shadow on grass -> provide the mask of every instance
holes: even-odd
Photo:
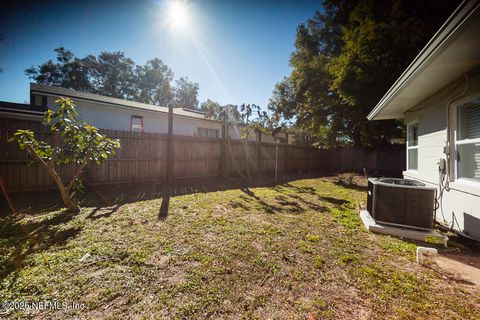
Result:
[[[46,250],[53,246],[58,246],[63,245],[70,239],[75,237],[81,230],[81,228],[75,227],[65,228],[65,226],[76,214],[65,211],[60,211],[50,218],[39,221],[32,221],[24,222],[14,219],[6,219],[0,222],[0,240],[2,244],[2,250],[5,250],[1,258],[0,267],[0,279],[4,278],[9,274],[23,268],[25,259],[29,255]]]
[[[116,213],[121,206],[125,204],[154,199],[163,199],[158,218],[163,219],[167,218],[170,198],[173,197],[197,193],[204,193],[237,189],[243,190],[245,194],[254,199],[264,208],[266,212],[273,213],[281,211],[279,207],[266,203],[254,195],[249,189],[259,187],[269,187],[289,195],[305,193],[311,195],[315,195],[315,190],[310,187],[300,187],[292,185],[288,182],[304,178],[318,178],[328,176],[322,173],[302,175],[297,174],[284,176],[277,180],[265,178],[255,178],[244,180],[232,178],[220,179],[201,179],[176,181],[169,187],[161,183],[149,183],[127,184],[94,186],[88,184],[80,200],[81,207],[93,208],[87,217],[92,220],[111,216]],[[62,203],[57,190],[13,193],[10,196],[17,212],[28,215],[38,215],[57,210],[62,209]],[[6,202],[2,201],[0,205],[0,217],[7,217],[11,214]],[[295,200],[302,201],[311,208],[322,212],[324,208],[308,201],[293,197]],[[292,204],[290,208],[292,212],[300,212],[303,208]],[[240,202],[236,205],[241,206]]]
[[[343,205],[344,204],[350,203],[350,201],[344,199],[331,197],[325,196],[318,196],[318,198],[322,201],[328,202],[334,205],[339,206]]]
[[[169,207],[170,201],[170,192],[165,192],[163,196],[162,197],[162,201],[158,216],[159,221],[160,220],[164,220],[167,218],[168,214]]]
[[[297,201],[301,202],[307,206],[311,209],[319,212],[323,212],[329,210],[324,206],[322,206],[315,203],[310,202],[297,195],[293,194],[289,195],[289,197],[290,197],[297,200]]]
[[[262,208],[266,213],[272,214],[277,213],[282,211],[282,208],[267,203],[257,196],[247,187],[243,187],[239,189],[250,197],[254,199]]]
[[[118,210],[121,206],[120,204],[116,204],[116,205],[104,207],[96,207],[91,211],[87,217],[88,218],[94,220],[102,218],[106,218],[109,217]]]
[[[322,211],[326,208],[302,199],[300,193],[315,194],[315,189],[308,187],[297,187],[287,182],[304,178],[316,178],[324,175],[293,175],[281,178],[276,181],[272,179],[251,179],[243,181],[237,179],[178,181],[168,186],[156,183],[109,186],[88,186],[80,200],[81,207],[92,208],[87,217],[92,220],[109,217],[117,212],[122,205],[135,202],[153,199],[162,199],[158,214],[158,219],[163,220],[168,216],[171,197],[197,193],[204,193],[237,189],[242,190],[246,198],[232,205],[248,208],[247,199],[251,199],[267,213],[289,212],[298,213],[305,211],[300,204],[304,204],[315,210]],[[51,191],[14,193],[10,196],[19,214],[33,216],[39,216],[38,219],[26,219],[18,220],[10,215],[8,206],[4,202],[0,203],[0,240],[5,254],[0,259],[0,277],[3,278],[12,272],[22,268],[26,257],[34,253],[43,251],[53,246],[59,246],[78,235],[81,229],[75,227],[67,228],[67,224],[76,214],[65,211],[58,211],[62,207],[61,200],[56,190]],[[280,196],[279,202],[280,206],[269,204],[256,195],[250,188],[262,187],[279,188],[280,193],[287,193]],[[42,219],[42,215],[49,213],[50,218]]]
[[[336,181],[335,184],[336,185],[344,188],[351,189],[363,192],[366,192],[367,190],[367,186],[364,186],[352,183],[352,184],[343,183]]]

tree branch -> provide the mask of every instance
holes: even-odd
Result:
[[[52,154],[51,158],[49,162],[49,165],[54,165],[57,157],[57,149],[59,145],[59,135],[58,131],[55,131],[53,139],[53,147]]]
[[[81,165],[77,167],[77,169],[72,179],[69,183],[67,187],[67,190],[70,194],[71,189],[73,186],[77,178],[82,174],[84,169],[89,162],[89,160],[88,160],[91,155],[92,151],[90,147],[89,149],[84,157]]]
[[[27,151],[33,156],[39,160],[40,162],[46,169],[54,179],[58,185],[59,182],[63,187],[64,187],[59,175],[58,175],[56,171],[54,170],[53,165],[51,166],[44,161],[38,154],[31,145],[32,144],[28,144],[27,147]]]
[[[32,144],[27,144],[27,151],[34,157],[38,159],[43,166],[47,168],[47,170],[51,170],[50,166],[43,160],[33,148],[31,145]]]

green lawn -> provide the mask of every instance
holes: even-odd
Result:
[[[54,200],[42,196],[41,204],[26,201],[24,196],[17,195],[12,200],[29,213],[19,220],[3,220],[0,229],[0,300],[19,301],[57,300],[85,304],[82,311],[12,312],[6,316],[13,318],[62,318],[75,316],[94,319],[161,318],[308,319],[426,319],[472,319],[480,317],[480,294],[466,285],[429,268],[415,264],[415,244],[390,237],[365,232],[357,211],[366,200],[364,187],[341,187],[333,177],[289,181],[278,185],[256,186],[209,185],[178,189],[169,197],[164,197],[153,188],[130,187],[87,194],[82,214],[72,215],[49,205]],[[43,209],[33,214],[30,207]],[[457,244],[457,250],[469,250]],[[87,252],[91,257],[80,260]]]

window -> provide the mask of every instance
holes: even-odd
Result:
[[[208,129],[208,137],[213,138],[218,138],[218,130],[216,129]]]
[[[46,106],[47,104],[47,97],[43,95],[33,95],[33,105],[36,106]]]
[[[459,106],[457,110],[457,116],[456,147],[457,177],[471,180],[480,181],[480,96]]]
[[[207,137],[208,133],[208,129],[199,127],[197,129],[197,136],[202,137]]]
[[[407,169],[410,170],[418,170],[418,123],[413,123],[409,125],[407,125]]]
[[[131,125],[130,130],[133,131],[138,132],[142,132],[144,131],[143,120],[143,116],[133,115],[131,117]]]
[[[218,138],[218,130],[216,129],[211,129],[199,127],[197,129],[197,136],[202,137],[214,138]]]

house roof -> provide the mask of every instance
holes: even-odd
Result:
[[[387,92],[367,117],[370,120],[393,119],[403,118],[403,113],[417,104],[460,77],[470,70],[480,65],[480,0],[473,0],[463,2],[437,32]]]
[[[61,96],[81,100],[110,105],[132,109],[139,109],[145,111],[159,112],[168,114],[168,107],[152,105],[138,102],[105,96],[89,93],[74,90],[55,86],[51,86],[32,83],[30,85],[30,92],[50,96]],[[206,120],[211,120],[204,117],[206,113],[195,110],[191,110],[186,108],[174,108],[173,111],[174,115],[175,115]]]
[[[37,118],[41,118],[47,109],[47,107],[39,106],[33,106],[29,104],[13,103],[12,102],[0,101],[0,113],[7,114],[22,116]]]

